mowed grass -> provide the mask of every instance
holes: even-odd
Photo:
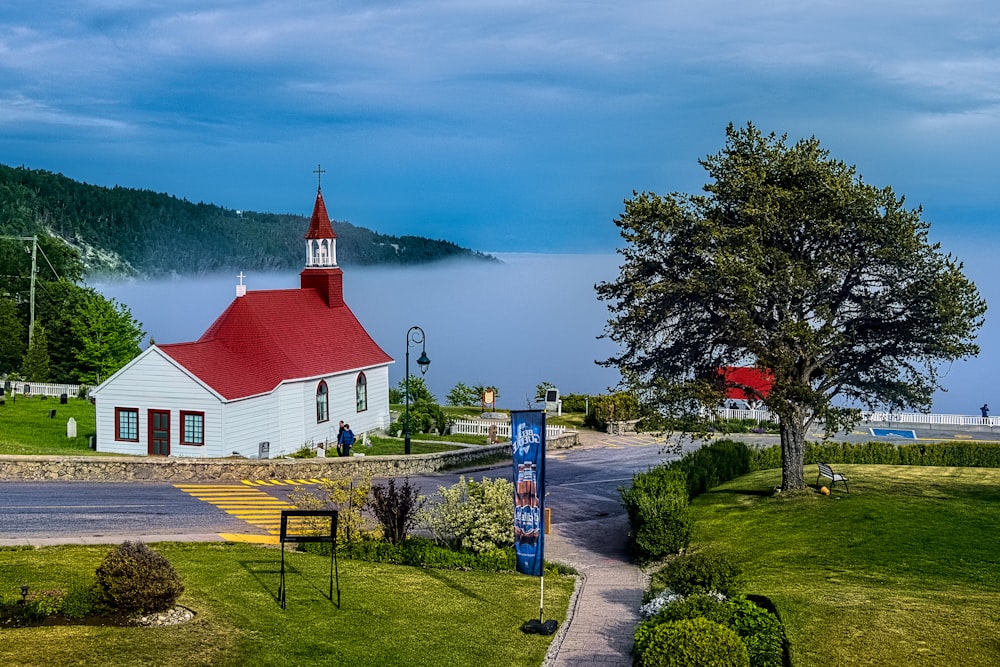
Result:
[[[520,625],[538,615],[539,579],[522,575],[437,570],[340,560],[341,609],[328,600],[330,558],[286,550],[286,609],[282,610],[277,601],[281,553],[276,549],[237,544],[162,544],[150,545],[169,559],[187,587],[179,603],[197,612],[193,622],[166,628],[135,627],[53,626],[1,630],[0,664],[52,667],[56,665],[157,666],[331,665],[386,666],[540,665],[552,638],[521,633]],[[65,588],[73,581],[93,581],[93,573],[110,546],[68,546],[0,550],[0,591],[6,601],[17,599],[21,584],[28,583],[33,590]],[[573,585],[571,578],[548,576],[545,582],[545,618],[564,619]]]
[[[695,526],[694,544],[718,548],[739,558],[748,577],[747,593],[765,595],[773,601],[786,627],[793,665],[834,664],[889,665],[1000,665],[1000,469],[856,465],[835,465],[850,481],[850,493],[840,487],[828,497],[815,493],[773,495],[780,482],[780,470],[761,471],[722,485],[694,500]]]
[[[43,399],[38,396],[19,396],[13,397],[8,395],[0,409],[0,454],[15,455],[91,455],[95,454],[89,447],[88,436],[96,434],[96,419],[94,406],[86,399],[68,398],[67,404],[61,404],[58,398]],[[76,420],[78,435],[74,438],[67,438],[67,424],[70,417]],[[49,418],[50,410],[56,410],[55,417]]]

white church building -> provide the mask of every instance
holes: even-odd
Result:
[[[90,393],[96,401],[97,451],[110,453],[204,458],[290,454],[304,445],[335,441],[340,420],[346,421],[357,435],[389,425],[388,367],[394,360],[378,346],[343,300],[343,273],[337,265],[336,242],[320,187],[306,237],[306,261],[298,289],[248,291],[244,285],[237,286],[237,297],[196,342],[152,345]]]

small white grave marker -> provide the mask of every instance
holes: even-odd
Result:
[[[77,424],[75,418],[71,417],[67,423],[67,438],[73,438],[77,437]]]

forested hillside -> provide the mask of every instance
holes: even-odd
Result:
[[[0,236],[55,235],[79,251],[86,274],[136,274],[153,276],[172,273],[185,274],[225,269],[256,270],[299,268],[304,262],[303,235],[308,225],[308,217],[234,210],[203,203],[196,204],[164,193],[118,187],[109,188],[85,184],[47,171],[0,165]],[[332,221],[338,238],[338,261],[342,264],[415,264],[460,257],[493,260],[488,255],[462,248],[450,242],[414,236],[392,237],[344,222]]]

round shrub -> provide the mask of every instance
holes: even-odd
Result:
[[[636,640],[636,667],[749,667],[750,661],[746,646],[733,630],[704,618],[695,618],[663,623],[656,626],[646,635]]]
[[[127,613],[154,613],[170,609],[184,590],[178,575],[168,560],[139,541],[133,542],[127,541],[108,553],[96,571],[97,585],[107,603],[114,608]]]
[[[692,527],[692,520],[689,506],[686,480],[683,472],[660,467],[634,476],[631,487],[619,489],[622,502],[629,516],[630,528],[630,545],[640,558],[656,558],[685,549],[689,543]]]
[[[672,558],[657,575],[658,582],[682,595],[688,595],[692,593],[706,593],[715,591],[729,597],[739,593],[742,573],[738,565],[723,554],[710,552],[691,552]]]

